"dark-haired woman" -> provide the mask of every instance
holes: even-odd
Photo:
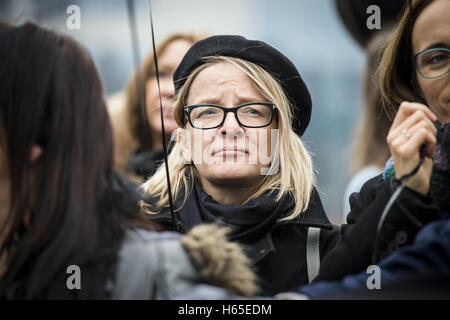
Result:
[[[425,224],[432,222],[445,224],[450,215],[450,53],[450,0],[412,0],[411,6],[407,5],[400,20],[387,44],[379,66],[380,88],[385,111],[395,117],[387,137],[391,157],[386,164],[383,174],[366,183],[359,194],[355,194],[350,197],[352,208],[348,220],[352,221],[355,217],[351,213],[360,210],[360,200],[373,197],[373,201],[366,202],[368,208],[378,207],[382,213],[392,192],[399,187],[399,179],[412,172],[418,166],[421,156],[424,160],[419,169],[408,181],[405,188],[388,213],[383,225],[391,230],[389,236],[380,232],[379,241],[385,245],[378,258],[382,258],[406,245],[421,246],[413,242],[417,234]],[[333,254],[328,257],[326,269],[318,279],[333,280],[344,275],[347,268],[333,264],[333,260],[351,261],[345,257],[363,255],[364,242],[353,244],[344,238]],[[376,223],[372,229],[367,228],[359,231],[366,236],[360,239],[369,239],[376,229]],[[391,192],[384,195],[383,188],[376,187],[386,185],[391,185]],[[436,247],[435,260],[443,251]],[[405,263],[405,270],[414,270]],[[407,247],[406,252],[412,251],[414,247]],[[440,237],[437,230],[432,237]],[[402,216],[407,219],[398,224]],[[401,267],[402,263],[392,264],[397,267]],[[395,212],[401,212],[400,217]]]
[[[131,185],[115,174],[112,168],[113,148],[111,127],[103,99],[103,90],[95,67],[88,53],[74,41],[31,24],[13,27],[0,32],[0,114],[0,154],[2,174],[7,177],[9,186],[8,200],[1,204],[7,211],[0,227],[0,298],[15,299],[95,298],[140,299],[167,298],[199,282],[207,281],[250,296],[254,290],[253,275],[247,267],[245,258],[237,246],[226,242],[224,231],[206,226],[183,238],[171,233],[156,233],[158,226],[142,218],[136,206],[141,197]],[[195,250],[204,250],[204,241],[216,256],[222,252],[225,259],[218,261],[202,254],[200,262]],[[233,278],[221,268],[225,264],[234,273]]]

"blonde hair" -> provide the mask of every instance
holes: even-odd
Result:
[[[279,122],[279,146],[275,156],[279,156],[280,170],[274,175],[267,175],[260,186],[243,204],[260,196],[268,190],[274,191],[278,190],[276,201],[289,194],[293,197],[294,207],[290,215],[281,219],[281,221],[294,219],[308,208],[311,193],[315,184],[315,179],[312,160],[310,155],[299,137],[292,129],[293,117],[288,99],[281,86],[266,70],[256,64],[234,57],[215,56],[202,58],[205,63],[196,68],[190,75],[176,97],[176,103],[174,111],[174,117],[180,127],[184,127],[185,119],[183,108],[191,86],[194,79],[201,71],[214,64],[221,63],[230,63],[246,74],[254,83],[257,89],[263,96],[277,105]],[[175,200],[180,194],[181,186],[186,190],[182,204],[183,206],[192,188],[194,179],[198,179],[198,173],[194,165],[184,164],[180,143],[176,142],[168,158],[170,173],[170,181],[172,188],[172,193]],[[149,180],[142,185],[144,192],[157,199],[156,207],[162,209],[169,206],[165,169],[164,163]],[[155,214],[159,212],[147,204],[142,204],[143,211],[149,214]]]

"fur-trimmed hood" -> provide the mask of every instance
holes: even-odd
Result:
[[[251,262],[244,253],[240,245],[227,239],[227,235],[230,231],[229,228],[219,226],[212,224],[203,224],[193,228],[183,237],[181,241],[197,269],[201,277],[210,284],[224,288],[232,293],[243,296],[248,297],[255,295],[258,290],[256,277],[250,266]]]

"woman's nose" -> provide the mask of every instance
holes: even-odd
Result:
[[[225,120],[222,126],[220,127],[219,132],[224,133],[222,134],[230,133],[243,132],[243,129],[238,122],[236,118],[236,115],[232,112],[228,112],[226,115]]]

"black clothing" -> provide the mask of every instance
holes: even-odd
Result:
[[[340,229],[339,240],[335,248],[322,261],[320,275],[314,280],[341,280],[344,276],[364,271],[370,265],[376,263],[389,255],[400,247],[411,244],[416,234],[424,224],[440,218],[439,207],[434,200],[406,187],[388,213],[378,236],[377,233],[377,226],[384,208],[395,189],[396,183],[394,179],[384,181],[382,174],[366,182],[359,193],[353,193],[349,198],[351,210],[347,218],[347,224],[342,225]]]
[[[198,183],[195,183],[192,191],[183,207],[176,213],[185,231],[198,224],[216,222],[220,225],[230,226],[232,230],[229,240],[234,240],[244,245],[246,251],[253,264],[260,279],[263,290],[262,295],[270,295],[299,284],[303,284],[308,282],[306,266],[306,245],[307,227],[315,227],[322,228],[320,243],[321,254],[328,252],[335,244],[338,232],[337,227],[333,227],[326,216],[319,197],[317,191],[313,191],[308,210],[292,221],[281,222],[277,221],[289,213],[292,208],[291,201],[286,197],[282,198],[279,203],[275,201],[276,193],[266,194],[243,205],[220,205],[202,190]],[[172,224],[169,210],[165,210],[158,215],[152,217],[160,223],[164,223],[170,229]],[[174,208],[179,208],[181,204],[178,200]],[[183,199],[185,194],[181,194],[177,199]]]
[[[150,150],[146,151],[138,150],[130,156],[126,169],[126,171],[131,172],[143,178],[143,179],[147,179],[153,175],[157,169],[164,161],[164,154],[163,150]]]
[[[406,188],[390,211],[381,230],[378,243],[375,247],[377,224],[384,207],[393,191],[392,181],[384,181],[381,175],[368,181],[359,194],[352,194],[350,200],[352,209],[348,217],[348,224],[338,227],[330,223],[323,208],[317,190],[313,191],[308,209],[293,220],[282,222],[277,221],[290,212],[289,199],[281,199],[279,203],[274,200],[275,195],[264,195],[244,205],[221,205],[217,203],[201,189],[199,185],[195,184],[185,204],[176,214],[185,231],[202,222],[215,222],[232,226],[235,231],[230,234],[232,239],[244,245],[261,281],[262,290],[261,295],[272,295],[308,283],[306,263],[306,243],[308,226],[321,228],[320,244],[321,269],[317,280],[339,280],[345,276],[365,270],[371,263],[374,249],[378,260],[390,253],[400,246],[410,243],[421,226],[428,221],[438,218],[439,209],[430,199]],[[170,229],[172,225],[169,209],[165,209],[159,214],[151,217]],[[175,204],[175,208],[180,208],[180,200]],[[182,193],[177,199],[184,199]],[[155,200],[148,199],[151,205]],[[252,214],[254,217],[243,216]]]

